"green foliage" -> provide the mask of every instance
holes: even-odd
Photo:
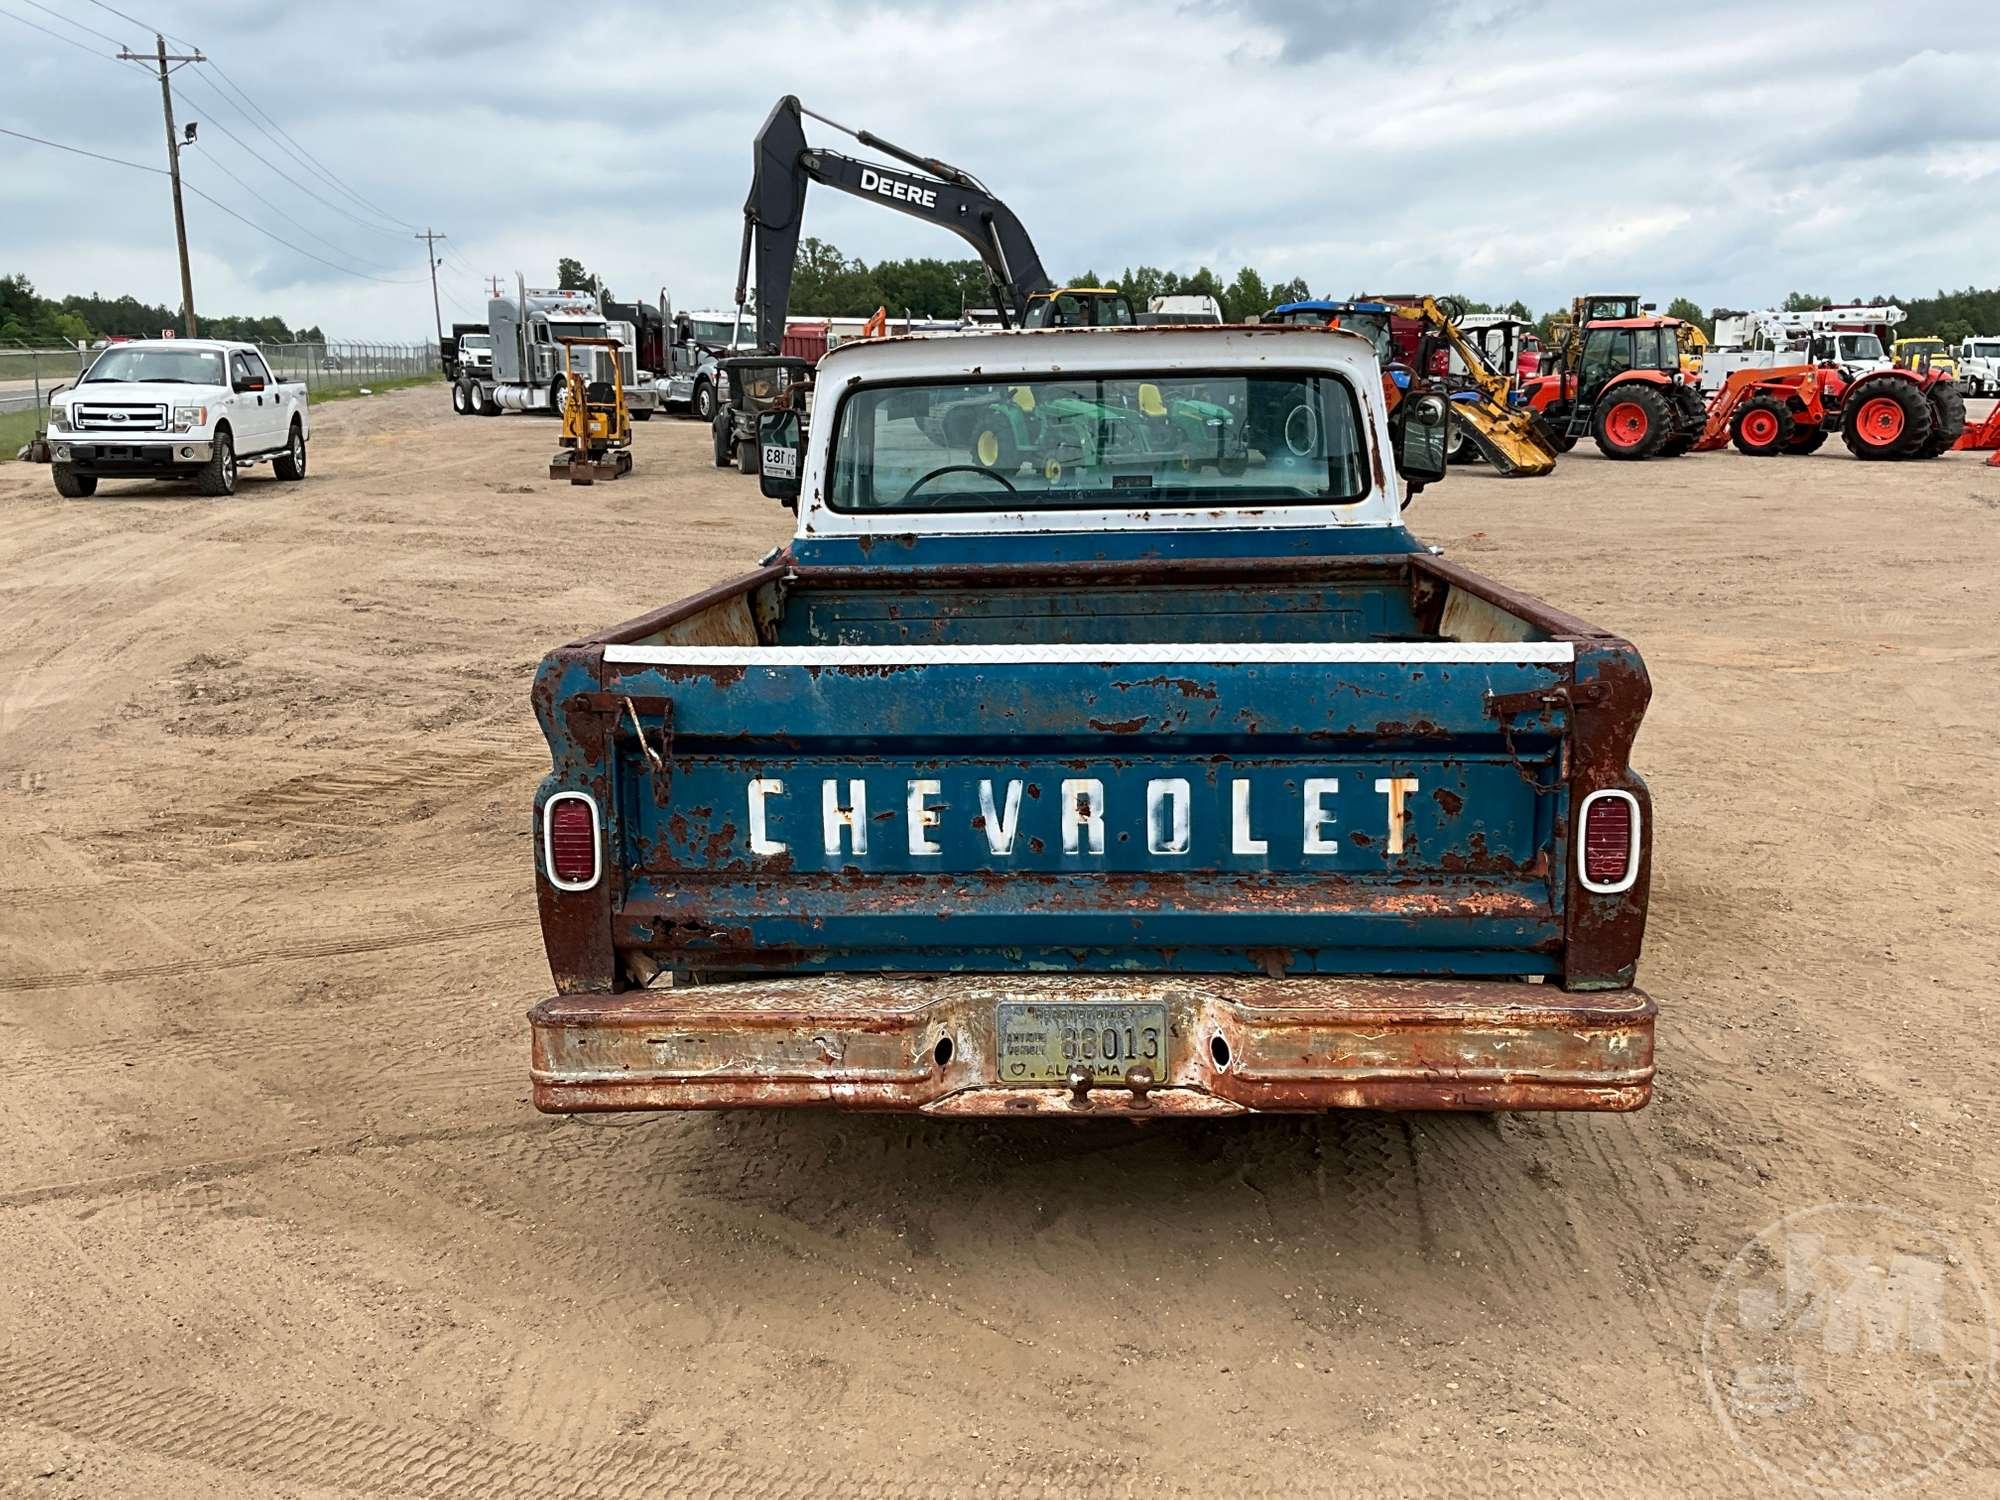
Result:
[[[1714,319],[1689,298],[1678,295],[1670,301],[1665,310],[1665,315],[1698,326],[1705,336],[1713,337]]]
[[[560,257],[558,263],[558,276],[557,287],[561,290],[592,290],[592,277],[580,261],[570,257]]]
[[[71,295],[59,300],[41,297],[25,275],[0,276],[0,341],[42,346],[69,345],[111,337],[157,337],[168,327],[180,331],[185,322],[178,308],[146,304],[131,296]],[[203,336],[278,344],[324,342],[319,328],[292,330],[281,317],[201,316],[198,327]]]

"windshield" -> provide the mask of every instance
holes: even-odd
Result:
[[[1986,359],[2000,359],[2000,342],[1980,342],[1968,345],[1968,357]]]
[[[219,386],[226,384],[222,355],[214,350],[143,348],[127,347],[110,349],[95,361],[82,383],[115,382],[200,384]]]
[[[1844,334],[1837,337],[1838,357],[1841,361],[1869,361],[1883,359],[1883,350],[1879,338],[1873,334]]]
[[[1134,320],[1129,303],[1123,296],[1063,291],[1034,300],[1028,310],[1026,326],[1031,328],[1050,327],[1132,326]]]
[[[716,345],[730,345],[736,334],[736,325],[734,321],[697,320],[692,321],[692,336],[695,342]],[[742,341],[748,343],[754,339],[754,324],[747,315],[742,324]]]
[[[558,342],[564,338],[590,337],[599,338],[606,336],[606,325],[601,321],[595,320],[551,319],[547,325],[549,341]]]
[[[1366,495],[1368,472],[1356,400],[1344,381],[1321,375],[1175,373],[1169,376],[1072,377],[861,389],[843,401],[830,460],[829,505],[843,511],[1045,510],[1351,503]]]
[[[492,348],[492,340],[490,335],[477,334],[461,336],[458,347],[462,350],[483,350]]]

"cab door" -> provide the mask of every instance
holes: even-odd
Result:
[[[261,359],[244,351],[236,351],[231,357],[232,408],[236,447],[239,455],[263,452],[278,446],[281,440],[277,419],[283,414],[277,410],[278,396],[271,383],[268,370]]]

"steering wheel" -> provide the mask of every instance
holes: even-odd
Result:
[[[973,464],[953,464],[936,468],[923,475],[907,489],[899,502],[906,501],[925,485],[935,478],[954,472],[972,472],[996,480],[1010,493],[1019,494],[1018,489],[1007,477],[996,470]]]

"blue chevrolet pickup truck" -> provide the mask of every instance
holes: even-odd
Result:
[[[1374,349],[1357,334],[1280,328],[1046,330],[850,343],[821,362],[809,442],[791,411],[764,416],[762,487],[798,511],[792,545],[746,575],[548,655],[532,694],[553,758],[532,811],[541,920],[557,993],[531,1010],[533,1101],[547,1112],[794,1106],[964,1114],[1169,1115],[1364,1108],[1636,1110],[1650,1098],[1655,1006],[1635,985],[1650,874],[1650,800],[1627,758],[1651,691],[1639,654],[1623,639],[1443,559],[1402,526],[1407,495],[1443,475],[1450,416],[1435,396],[1387,405]]]

